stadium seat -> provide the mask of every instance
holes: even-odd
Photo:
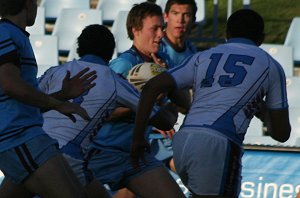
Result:
[[[30,37],[30,41],[35,55],[38,67],[38,77],[42,75],[49,67],[58,65],[58,41],[56,36],[44,35],[31,35]]]
[[[76,38],[74,43],[73,43],[68,55],[67,61],[72,61],[74,59],[79,59],[79,56],[77,52],[78,45],[76,40]]]
[[[44,35],[45,33],[45,8],[43,7],[38,7],[37,12],[37,14],[34,25],[30,27],[26,27],[26,31],[30,33],[32,35]]]
[[[1,185],[3,178],[4,180],[4,175],[0,170],[0,183]]]
[[[112,26],[111,31],[113,34],[115,38],[116,44],[116,51],[117,55],[129,49],[132,45],[133,41],[129,39],[127,32],[126,25],[127,16],[129,12],[130,11],[119,11],[119,12]]]
[[[300,108],[300,93],[299,89],[300,81],[300,77],[293,76],[295,77],[287,77],[287,89],[288,103],[290,108]]]
[[[246,136],[263,136],[263,125],[262,121],[255,117],[253,117],[247,130]]]
[[[299,38],[300,32],[300,17],[294,17],[291,23],[287,34],[285,40],[284,45],[290,46],[293,47],[293,59],[295,64],[300,64],[300,36]]]
[[[55,21],[56,19],[59,15],[62,10],[62,9],[69,8],[74,8],[89,9],[90,7],[90,0],[41,0],[40,6],[44,7],[45,9],[45,16],[47,21]]]
[[[80,34],[83,29],[87,26],[91,24],[102,24],[102,20],[101,11],[93,9],[63,9],[58,17],[53,30],[52,35],[54,35],[58,37],[58,48],[60,52],[64,53],[69,52],[72,46],[76,39]]]
[[[99,0],[97,5],[96,9],[101,10],[103,14],[102,16],[103,18],[103,24],[110,25],[112,24],[115,19],[116,19],[119,12],[119,11],[123,10],[125,11],[129,11],[132,7],[135,4],[144,2],[144,0]]]
[[[293,55],[293,51],[292,47],[278,44],[262,44],[260,47],[270,54],[271,56],[281,64],[285,72],[285,75],[288,76],[293,76],[294,70]]]

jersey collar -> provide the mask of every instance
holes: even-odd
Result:
[[[1,18],[3,19],[0,19],[0,22],[4,22],[9,24],[17,28],[23,32],[28,38],[30,35],[27,31],[21,28],[9,20],[5,18]]]
[[[244,38],[229,38],[231,39],[227,40],[227,43],[241,43],[251,45],[255,45],[256,47],[256,45],[252,40]]]
[[[101,57],[89,54],[87,55],[82,56],[79,60],[81,61],[94,63],[96,64],[107,65],[107,64]]]

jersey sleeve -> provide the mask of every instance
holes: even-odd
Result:
[[[194,55],[195,56],[190,56],[185,59],[182,63],[175,67],[167,71],[173,78],[176,84],[177,88],[182,89],[187,88],[191,88],[193,85],[196,72],[198,66],[197,61],[198,56]]]
[[[0,40],[0,66],[3,64],[8,63],[12,63],[19,67],[20,65],[20,59],[17,47],[9,33],[6,29],[2,28],[0,28],[1,35]]]
[[[119,103],[129,108],[135,112],[137,111],[138,104],[140,96],[140,95],[139,91],[132,86],[129,82],[116,74],[117,73],[112,72],[113,77],[114,76],[116,87],[117,95],[117,99]],[[159,110],[159,108],[158,107],[154,107],[151,113],[151,117],[156,114]]]
[[[50,84],[54,83],[52,81],[53,75],[55,72],[59,67],[52,67],[48,69],[47,69],[42,76],[37,79],[38,81],[39,89],[44,93],[49,94],[50,88]]]
[[[269,77],[269,86],[266,97],[266,103],[268,108],[273,109],[279,109],[288,108],[287,94],[286,87],[286,79],[284,71],[280,64],[277,61],[273,60],[274,61],[270,61],[271,67],[270,66]]]
[[[128,74],[129,71],[132,67],[133,66],[131,62],[123,58],[117,58],[113,60],[112,60],[109,65],[110,68],[115,72],[122,75],[122,76],[126,78]]]

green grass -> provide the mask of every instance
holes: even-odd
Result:
[[[300,16],[300,0],[251,0],[250,8],[254,10],[261,14],[265,21],[265,29],[266,37],[264,43],[283,44],[290,24],[294,16]],[[201,48],[205,48],[210,47],[215,45],[220,42],[212,42],[211,38],[213,37],[213,0],[206,0],[206,22],[202,29],[202,35],[200,41],[198,36],[194,31],[191,37],[198,39],[197,46]],[[219,0],[218,19],[217,38],[224,39],[225,37],[225,27],[227,16],[227,0]],[[242,0],[233,0],[233,12],[243,7]]]

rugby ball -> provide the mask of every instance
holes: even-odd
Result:
[[[145,62],[136,65],[133,67],[131,69],[128,74],[127,79],[134,87],[140,91],[141,91],[146,82],[155,76],[167,70],[166,68],[159,65],[155,63],[149,62]]]

